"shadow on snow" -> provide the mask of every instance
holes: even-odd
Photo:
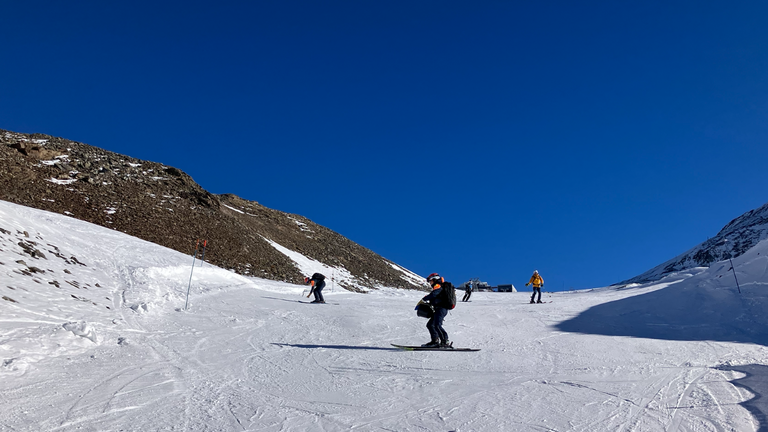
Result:
[[[736,366],[722,366],[717,368],[718,370],[742,372],[747,376],[732,381],[733,384],[746,389],[754,395],[753,398],[740,404],[752,414],[759,425],[758,432],[768,432],[768,419],[766,415],[768,412],[768,400],[764,399],[763,395],[768,389],[768,366],[755,364],[750,365]]]
[[[353,350],[368,350],[391,351],[402,351],[396,348],[381,347],[363,346],[335,345],[328,345],[306,344],[293,344],[275,343],[271,343],[274,345],[288,347],[303,348],[307,349],[326,348],[330,349]]]
[[[665,340],[690,341],[715,341],[749,343],[768,345],[768,321],[763,311],[768,302],[762,290],[745,290],[742,286],[742,294],[728,288],[714,289],[704,289],[692,284],[677,285],[595,306],[570,319],[554,326],[561,331],[576,333],[612,336],[624,336]]]
[[[764,311],[768,303],[768,293],[759,287],[742,287],[742,294],[731,288],[707,289],[695,284],[673,285],[663,289],[595,306],[585,311],[576,317],[562,322],[554,327],[562,331],[594,335],[619,336],[680,341],[715,341],[758,344],[768,347],[768,319]],[[750,412],[759,424],[758,432],[768,432],[768,399],[762,397],[768,390],[768,365],[753,364],[741,366],[720,366],[718,370],[742,372],[747,376],[732,381],[734,385],[744,388],[756,396],[740,404]]]
[[[292,299],[280,298],[276,297],[262,296],[262,298],[274,300],[278,300],[293,303],[300,302],[305,299],[306,299],[306,296],[300,296],[302,297],[296,299]]]

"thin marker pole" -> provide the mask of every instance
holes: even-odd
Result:
[[[203,266],[204,262],[205,253],[207,245],[207,240],[204,240],[203,243],[202,255],[201,260],[201,267]]]
[[[730,270],[732,270],[734,275],[735,280],[737,285],[738,292],[741,293],[740,288],[733,263],[732,264],[732,260],[729,256],[729,261],[731,266]],[[715,245],[724,245],[728,242],[728,238],[724,238]]]
[[[733,272],[734,276],[737,286],[738,292],[741,293],[740,288],[733,263],[731,258],[729,258],[729,261],[731,265],[731,269]]]
[[[185,304],[184,310],[186,311],[188,306],[189,293],[191,288],[192,274],[193,276],[194,267],[199,245],[199,240],[198,238],[193,256],[192,270],[191,270],[188,288]]]

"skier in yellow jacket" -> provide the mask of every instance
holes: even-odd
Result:
[[[530,303],[534,303],[534,296],[535,298],[538,291],[538,301],[535,303],[542,303],[541,298],[541,288],[543,288],[544,283],[543,279],[539,274],[537,270],[535,270],[529,281],[524,286],[533,285],[533,293],[531,298]]]

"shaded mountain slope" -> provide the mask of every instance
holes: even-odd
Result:
[[[644,283],[658,280],[667,275],[672,273],[697,267],[709,267],[712,263],[738,257],[768,237],[768,203],[740,216],[729,223],[715,236],[674,258],[640,275],[617,284]]]

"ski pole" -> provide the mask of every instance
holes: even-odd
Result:
[[[195,261],[197,254],[200,240],[198,239],[196,244],[195,249],[193,256],[192,270],[191,270],[189,282],[188,289],[186,296],[186,298],[184,310],[186,311],[187,309],[188,304],[189,294],[191,287],[192,276],[194,268]]]

